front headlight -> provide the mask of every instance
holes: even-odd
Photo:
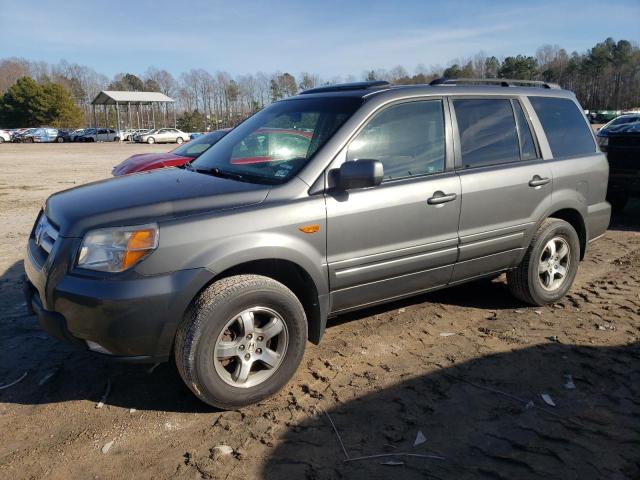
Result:
[[[137,226],[107,228],[90,231],[84,237],[76,265],[81,268],[107,272],[121,272],[130,268],[157,248],[159,233],[157,223]]]

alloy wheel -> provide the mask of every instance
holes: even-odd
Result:
[[[261,384],[274,374],[281,364],[286,352],[288,341],[288,328],[280,314],[269,308],[257,306],[243,311],[238,315],[228,321],[218,338],[215,345],[214,359],[216,371],[222,380],[229,385],[239,388],[249,388]]]

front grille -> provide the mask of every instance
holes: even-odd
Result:
[[[50,253],[58,237],[58,229],[52,224],[44,213],[42,213],[36,225],[34,232],[34,243],[48,254]]]
[[[609,138],[609,149],[618,147],[623,148],[640,148],[640,132],[635,134],[629,134],[611,135]]]

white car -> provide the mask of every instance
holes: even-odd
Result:
[[[11,136],[8,132],[4,130],[0,130],[0,143],[9,142],[11,141]]]
[[[80,141],[89,142],[107,142],[120,141],[119,133],[112,129],[108,129],[100,128],[98,129],[90,129],[84,134],[80,137]]]
[[[121,140],[126,141],[132,141],[134,136],[135,135],[137,131],[134,129],[122,129],[118,130],[118,135]]]
[[[182,143],[190,140],[190,135],[175,128],[162,128],[160,129],[155,129],[141,135],[138,135],[133,139],[137,142],[147,143],[151,144],[156,143],[175,143],[182,144]]]

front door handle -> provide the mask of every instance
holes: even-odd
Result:
[[[454,193],[450,194],[446,194],[441,191],[436,191],[432,197],[428,198],[427,203],[431,205],[436,205],[445,203],[453,201],[457,198],[457,194]]]
[[[546,177],[540,177],[539,175],[535,175],[529,182],[528,185],[531,187],[539,187],[547,184],[550,182],[550,178]]]

